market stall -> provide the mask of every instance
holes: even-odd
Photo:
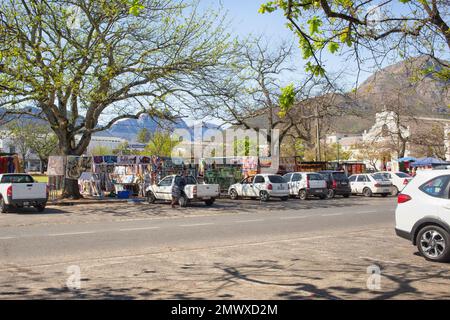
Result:
[[[257,170],[257,161],[252,161],[244,160],[245,157],[235,157],[227,158],[218,157],[214,158],[204,158],[199,161],[198,170],[198,176],[203,179],[205,183],[212,184],[219,184],[222,192],[227,192],[229,187],[229,186],[242,180],[245,174],[250,175],[256,174]]]
[[[22,168],[20,164],[19,158],[17,154],[5,153],[0,153],[0,174],[7,173],[18,173],[23,172]]]

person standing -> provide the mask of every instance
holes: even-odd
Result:
[[[186,185],[186,178],[180,174],[179,174],[173,179],[175,179],[174,184],[172,190],[172,201],[171,205],[174,209],[177,203],[178,203],[180,198],[183,194],[185,185]]]

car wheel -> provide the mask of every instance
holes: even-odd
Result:
[[[267,202],[268,201],[270,197],[267,191],[261,191],[260,194],[260,200],[264,202]]]
[[[1,198],[0,201],[0,209],[1,213],[7,213],[8,211],[8,207],[5,202],[3,198]]]
[[[363,195],[366,197],[372,197],[373,194],[370,188],[365,188],[363,191]]]
[[[289,197],[281,197],[281,200],[284,201],[288,201]]]
[[[154,204],[156,200],[155,195],[154,197],[153,191],[152,193],[151,191],[147,193],[147,202],[150,204]]]
[[[237,191],[235,189],[231,189],[233,190],[230,190],[230,198],[233,200],[237,200],[239,196],[238,195]]]
[[[187,207],[188,203],[188,198],[187,200],[186,196],[181,196],[178,201],[178,202],[181,208],[182,207]]]
[[[419,252],[428,260],[438,262],[445,262],[450,260],[450,248],[449,235],[443,228],[434,225],[430,225],[425,227],[418,233],[416,241]]]
[[[344,194],[343,197],[345,198],[349,198],[350,196],[350,194]]]
[[[328,189],[327,196],[328,199],[333,199],[335,196],[335,191],[332,189]]]
[[[302,200],[306,200],[307,198],[307,194],[306,190],[303,189],[299,191],[299,198]]]
[[[205,199],[205,204],[208,206],[212,206],[214,204],[215,200],[214,198],[206,200]]]
[[[38,212],[43,212],[45,210],[46,206],[45,204],[41,204],[34,207],[36,208]]]
[[[393,188],[392,194],[391,192],[392,196],[398,196],[399,192],[398,188],[395,186]]]

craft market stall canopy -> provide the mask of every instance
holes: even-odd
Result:
[[[433,167],[443,165],[450,165],[450,162],[434,158],[429,157],[427,158],[421,158],[411,164],[411,166],[416,168],[421,167]]]

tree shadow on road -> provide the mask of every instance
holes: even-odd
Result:
[[[0,298],[15,299],[171,299],[179,300],[200,299],[273,299],[288,300],[321,299],[329,300],[352,299],[449,299],[450,273],[450,265],[408,264],[404,263],[394,264],[362,259],[357,263],[347,263],[343,261],[336,261],[326,264],[310,259],[296,259],[286,261],[266,260],[254,260],[249,263],[227,263],[217,262],[208,264],[194,263],[175,264],[168,275],[166,270],[162,278],[159,271],[144,269],[129,277],[117,275],[113,278],[93,279],[82,279],[82,290],[70,290],[66,288],[64,281],[57,285],[48,286],[52,279],[64,279],[68,276],[64,273],[45,275],[22,268],[0,286]],[[366,285],[368,277],[367,267],[374,264],[380,266],[382,273],[380,290],[369,290]],[[251,292],[257,292],[256,296],[251,296]]]

